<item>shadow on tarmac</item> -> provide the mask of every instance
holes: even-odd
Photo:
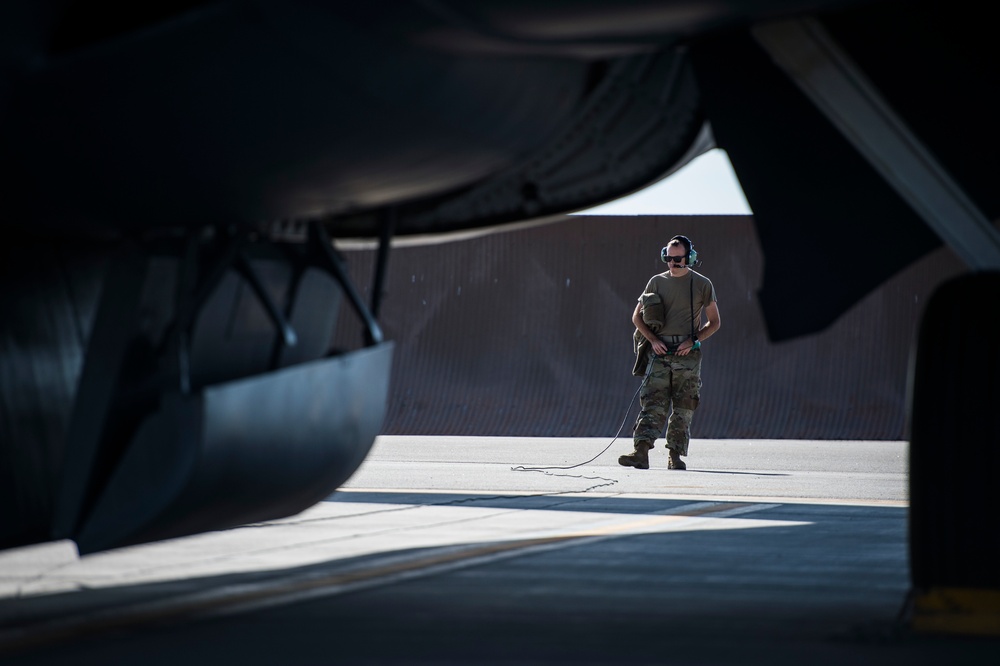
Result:
[[[14,651],[0,648],[0,659],[6,665],[142,663],[148,665],[187,663],[292,664],[582,664],[653,663],[718,664],[998,664],[1000,641],[913,635],[898,618],[909,587],[905,508],[781,503],[749,515],[721,519],[707,516],[683,529],[606,535],[599,538],[556,537],[543,547],[508,548],[510,542],[471,540],[458,546],[472,552],[507,552],[503,557],[464,560],[454,547],[402,549],[296,567],[0,601],[0,621],[6,629],[124,609],[118,623],[107,621]],[[353,492],[335,494],[330,501],[370,504],[599,512],[656,517],[692,504],[690,500],[537,495]],[[318,597],[231,616],[205,618],[205,604],[143,618],[127,608],[219,590],[248,594],[270,584],[289,587],[311,580]],[[325,592],[324,587],[385,567],[387,556],[414,576],[373,578],[370,585]],[[420,565],[450,552],[456,566],[440,569]]]

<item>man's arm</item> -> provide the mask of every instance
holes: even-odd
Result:
[[[699,341],[704,341],[720,329],[721,325],[721,321],[717,302],[713,301],[703,309],[704,310],[707,322],[697,333]]]
[[[642,318],[642,305],[640,301],[637,304],[632,317],[632,321],[636,328],[651,344],[653,352],[657,355],[664,355],[667,351],[666,345],[655,335]]]
[[[703,342],[721,328],[721,321],[717,302],[713,301],[704,308],[705,317],[707,321],[697,332],[698,341]],[[680,355],[685,355],[690,352],[694,345],[694,340],[688,339],[679,345],[677,352]]]

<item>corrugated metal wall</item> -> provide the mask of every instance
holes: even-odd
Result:
[[[702,404],[694,419],[693,436],[709,438],[904,439],[908,358],[917,320],[933,287],[963,269],[950,251],[942,249],[903,272],[859,304],[825,333],[779,344],[769,343],[756,300],[762,273],[762,257],[750,216],[596,216],[570,217],[553,224],[436,245],[395,249],[391,256],[381,320],[387,335],[398,343],[385,434],[528,436],[611,436],[617,431],[641,379],[633,376],[631,311],[650,275],[666,270],[658,251],[673,234],[689,235],[703,263],[699,270],[713,280],[718,296],[723,327],[704,347]],[[845,261],[844,270],[866,270],[864,242],[836,237],[835,230],[816,230],[857,258]],[[358,284],[370,290],[374,251],[350,251],[345,253]],[[337,342],[356,345],[358,336],[352,315],[343,315]],[[623,433],[629,435],[636,409],[634,405]],[[787,316],[794,317],[799,303],[787,303]]]

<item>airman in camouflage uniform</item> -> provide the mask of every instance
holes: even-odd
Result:
[[[699,348],[683,356],[674,354],[655,359],[640,393],[640,404],[644,405],[634,427],[634,439],[638,441],[653,442],[663,433],[664,425],[667,425],[666,446],[684,456],[688,453],[690,423],[700,400],[701,378],[701,352]]]
[[[668,469],[687,469],[681,458],[688,453],[692,417],[699,404],[701,387],[701,343],[717,331],[721,324],[713,285],[709,279],[689,269],[698,259],[688,238],[676,235],[660,254],[670,267],[669,271],[651,278],[634,311],[636,364],[633,373],[645,377],[640,392],[641,410],[634,427],[634,452],[619,457],[619,464],[646,470],[649,466],[648,453],[666,425],[666,443],[669,453]]]

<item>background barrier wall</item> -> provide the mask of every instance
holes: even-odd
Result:
[[[527,436],[612,436],[626,419],[623,436],[629,437],[637,406],[625,411],[642,378],[633,377],[632,310],[650,275],[666,270],[658,251],[675,233],[690,236],[703,264],[697,269],[714,281],[723,328],[704,345],[702,402],[693,422],[693,436],[700,438],[753,438],[906,440],[906,395],[910,352],[922,306],[936,285],[965,269],[949,250],[942,248],[885,283],[823,333],[779,344],[770,343],[756,300],[762,274],[762,256],[750,216],[572,216],[551,224],[434,245],[395,248],[391,254],[380,320],[388,338],[397,341],[389,407],[383,434]],[[838,238],[835,231],[816,230],[843,249],[845,272],[863,270],[879,257],[867,255],[863,239]],[[371,288],[374,250],[345,251],[356,283]],[[356,344],[354,321],[341,321],[337,342]],[[787,317],[796,317],[796,303],[787,303]]]

